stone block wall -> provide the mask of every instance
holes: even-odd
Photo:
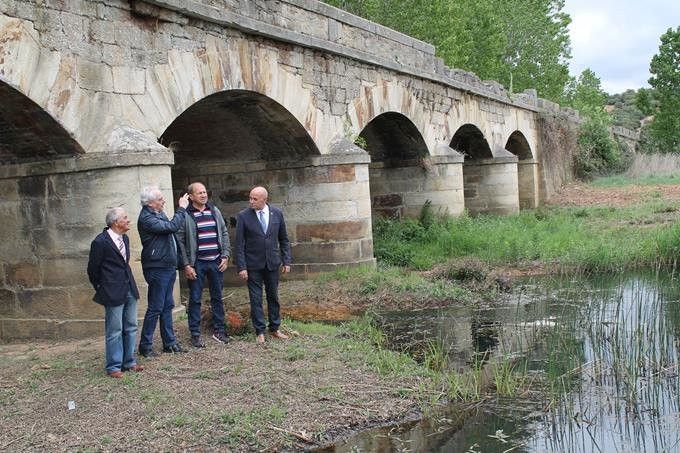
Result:
[[[140,209],[138,188],[145,184],[157,184],[169,195],[170,181],[166,155],[152,157],[160,157],[159,163],[147,166],[105,166],[97,157],[76,159],[68,158],[50,163],[51,173],[44,174],[39,164],[3,166],[0,171],[0,207],[3,213],[2,232],[8,240],[0,242],[0,254],[3,258],[0,268],[0,339],[76,337],[103,333],[103,308],[91,300],[94,294],[86,272],[91,240],[105,228],[105,215],[108,208],[122,206],[132,221],[129,235],[131,243],[131,264],[143,299],[138,306],[138,316],[142,317],[146,307],[146,295],[140,260],[141,247],[136,227],[136,220]],[[133,163],[135,156],[128,156],[117,163]]]
[[[519,199],[519,205],[520,209],[529,209],[538,207],[539,203],[538,166],[537,162],[533,159],[518,160],[517,166]]]
[[[483,213],[503,214],[512,214],[518,212],[519,206],[517,161],[516,156],[504,158],[483,159],[468,161],[463,165],[463,173],[465,197],[465,206],[471,215],[475,215]]]
[[[400,166],[389,165],[384,162],[378,162],[370,164],[370,184],[373,215],[392,217],[418,217],[424,204],[429,201],[435,212],[444,213],[455,216],[463,212],[464,208],[462,162],[462,158],[448,156],[428,158],[416,161],[403,161]]]
[[[368,169],[368,155],[323,156],[304,163],[278,162],[265,162],[245,164],[221,163],[178,165],[173,170],[173,184],[175,188],[175,198],[192,180],[205,182],[212,200],[222,212],[230,225],[230,240],[235,238],[235,218],[237,213],[248,206],[248,195],[251,188],[262,184],[269,192],[270,202],[284,211],[294,261],[292,278],[304,276],[333,269],[338,266],[374,265],[373,257]]]

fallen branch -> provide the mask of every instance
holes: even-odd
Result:
[[[269,426],[273,429],[280,432],[291,435],[299,439],[308,443],[317,444],[317,442],[315,441],[307,435],[302,431],[298,433],[281,428],[275,426],[270,424]]]

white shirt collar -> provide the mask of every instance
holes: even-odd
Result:
[[[109,235],[116,245],[118,245],[118,239],[123,237],[119,234],[114,231],[110,228],[108,228],[107,231]]]
[[[265,204],[264,208],[262,210],[257,211],[259,217],[259,212],[262,211],[264,214],[265,218],[268,218],[269,216],[269,209],[268,204]]]

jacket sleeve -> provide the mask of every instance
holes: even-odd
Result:
[[[156,234],[163,234],[176,233],[183,224],[186,211],[183,207],[179,207],[171,220],[166,220],[158,216],[147,213],[147,214],[140,218],[140,227],[149,232]]]
[[[186,246],[186,236],[188,229],[186,224],[189,217],[185,214],[180,226],[180,227],[175,234],[176,241],[178,248],[178,258],[179,264],[183,267],[190,265],[189,259]]]
[[[283,215],[281,211],[279,211],[280,221],[280,225],[278,235],[278,239],[280,247],[281,258],[284,265],[289,266],[292,264],[292,259],[290,243],[287,233],[285,222]]]
[[[101,280],[101,266],[103,259],[103,249],[102,244],[96,240],[92,241],[89,256],[87,270],[89,280],[95,290],[97,290]]]
[[[218,224],[218,230],[221,231],[221,241],[222,245],[221,256],[223,258],[229,258],[231,253],[231,248],[228,230],[226,224],[222,215],[220,211],[217,211],[216,220]]]
[[[245,255],[245,221],[244,216],[240,213],[237,217],[236,235],[235,239],[234,248],[234,258],[238,273],[239,272],[247,269]]]

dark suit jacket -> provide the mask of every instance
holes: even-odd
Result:
[[[132,291],[135,298],[139,299],[139,295],[135,280],[129,265],[130,249],[128,235],[122,235],[126,250],[126,259],[124,260],[118,248],[105,228],[91,243],[88,265],[87,270],[89,279],[96,292],[94,301],[106,306],[115,306],[127,303],[128,291]]]
[[[276,270],[282,265],[290,265],[292,261],[290,245],[282,211],[274,206],[269,205],[270,216],[266,234],[263,232],[255,211],[251,208],[243,209],[237,216],[236,236],[234,247],[234,257],[238,272],[250,269],[255,270],[267,269],[271,271]]]

